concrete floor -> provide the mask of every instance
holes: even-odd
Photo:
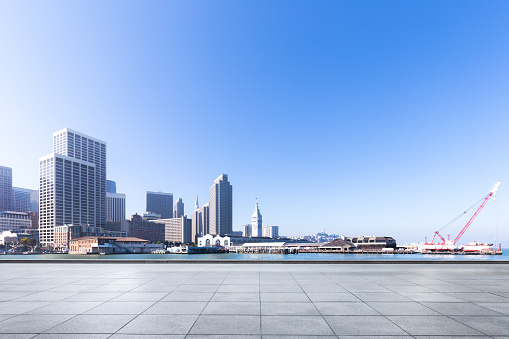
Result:
[[[85,339],[116,338],[264,338],[371,338],[376,337],[395,338],[509,338],[509,265],[370,264],[366,265],[226,264],[2,264],[0,268],[0,338],[81,338]]]

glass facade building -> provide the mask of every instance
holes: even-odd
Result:
[[[8,167],[0,166],[0,211],[12,211],[12,169]]]
[[[161,218],[164,219],[172,218],[173,214],[173,193],[156,192],[146,191],[146,211],[161,215]]]
[[[13,211],[28,213],[29,211],[38,212],[38,191],[34,190],[16,187],[13,187]]]

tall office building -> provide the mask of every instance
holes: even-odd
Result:
[[[184,203],[183,203],[181,198],[178,198],[174,206],[173,214],[173,218],[179,218],[184,215]]]
[[[39,198],[39,219],[40,241],[42,246],[54,246],[54,227],[69,225],[85,225],[106,227],[106,143],[78,132],[65,128],[53,134],[53,153],[39,159],[40,169]]]
[[[167,219],[172,218],[173,214],[172,212],[173,204],[173,193],[156,192],[152,192],[148,191],[146,193],[146,211],[158,214],[160,214],[162,219]]]
[[[196,199],[195,210],[191,216],[191,241],[197,244],[197,239],[209,233],[209,202],[200,208],[198,202],[198,196]]]
[[[210,227],[209,234],[216,235],[221,235],[230,234],[232,231],[232,187],[228,180],[228,174],[222,174],[215,180],[213,185],[209,189],[209,201],[210,207],[209,211],[210,219]]]
[[[68,224],[80,225],[96,225],[99,214],[96,209],[97,186],[96,181],[96,168],[93,163],[54,153],[39,159],[40,166],[39,207],[39,230],[40,242],[42,246],[52,247],[54,243],[54,228]]]
[[[126,219],[126,198],[125,194],[118,193],[114,193],[106,192],[107,202],[107,222],[112,223],[116,223]]]
[[[261,237],[262,235],[262,216],[258,206],[258,203],[256,203],[254,212],[252,216],[252,236],[257,237]]]
[[[108,193],[117,193],[116,190],[116,182],[111,180],[107,180],[106,183],[107,186],[106,191]]]
[[[106,160],[106,143],[100,140],[70,129],[65,128],[53,134],[53,152],[62,155],[94,164],[95,168],[95,208],[96,216],[95,220],[96,224],[92,226],[104,227],[106,224]]]
[[[12,211],[12,169],[8,167],[0,166],[0,211]]]
[[[21,188],[17,187],[13,187],[13,201],[12,210],[14,211],[28,213],[29,211],[38,212],[38,191],[36,190]]]

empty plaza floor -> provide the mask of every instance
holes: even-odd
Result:
[[[141,264],[1,263],[0,268],[0,338],[81,338],[85,339],[166,338],[368,338],[380,337],[391,338],[509,338],[509,264],[229,264]]]

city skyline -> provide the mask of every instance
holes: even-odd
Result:
[[[509,71],[505,56],[509,54],[506,40],[509,36],[508,3],[495,1],[488,5],[472,2],[461,3],[388,1],[381,3],[366,2],[278,3],[158,3],[143,7],[134,3],[122,4],[124,15],[115,20],[119,3],[95,4],[56,2],[26,6],[16,2],[0,3],[0,40],[9,52],[0,56],[0,91],[5,94],[0,101],[0,119],[5,127],[0,135],[0,165],[12,168],[13,187],[38,189],[38,158],[50,151],[46,142],[53,132],[68,127],[108,142],[107,179],[116,181],[126,199],[126,216],[145,212],[145,191],[166,191],[183,200],[189,217],[197,193],[205,204],[209,186],[220,173],[227,173],[235,188],[233,207],[233,230],[250,223],[254,200],[257,196],[267,225],[280,225],[282,235],[302,235],[321,231],[349,235],[393,235],[399,242],[422,241],[486,194],[495,181],[502,181],[496,205],[490,201],[463,239],[495,242],[497,218],[501,243],[509,242],[509,201],[504,190],[508,182],[509,106],[507,99]]]

